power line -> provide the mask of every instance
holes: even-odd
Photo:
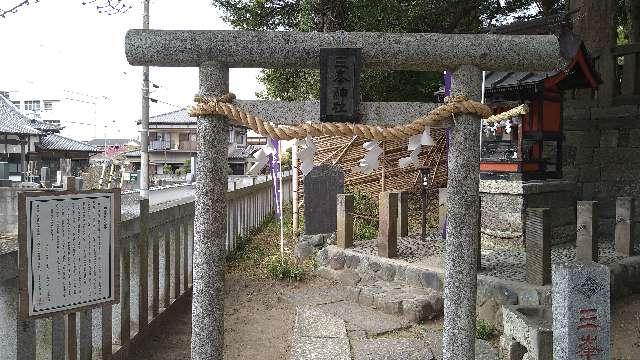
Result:
[[[5,15],[13,13],[15,14],[20,7],[26,6],[30,4],[30,0],[24,0],[8,10],[4,10],[0,9],[0,17],[5,19]],[[38,3],[40,1],[38,0],[34,0],[34,3]]]
[[[95,4],[97,12],[100,14],[110,15],[108,16],[114,15],[123,14],[129,11],[133,6],[131,5],[127,5],[126,1],[120,0],[90,0],[88,1],[83,1],[81,5],[88,5]]]
[[[159,103],[168,105],[180,109],[184,109],[188,106],[181,106],[163,101],[155,98],[149,97],[149,100],[154,103]]]

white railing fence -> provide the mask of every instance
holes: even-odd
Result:
[[[67,329],[68,322],[61,316],[55,318],[22,321],[17,318],[18,291],[17,282],[17,251],[0,252],[0,358],[25,360],[38,359],[65,360],[67,349],[79,359],[124,359],[154,324],[162,319],[168,308],[185,300],[185,294],[191,291],[192,279],[193,222],[195,214],[194,201],[186,201],[181,203],[155,207],[149,214],[148,225],[149,230],[148,243],[140,243],[140,217],[121,221],[120,264],[120,304],[81,312],[76,321],[77,325],[75,331]],[[267,181],[227,192],[227,235],[225,240],[228,254],[236,249],[242,236],[261,224],[274,210],[272,182]],[[291,201],[291,175],[283,179],[284,203]]]

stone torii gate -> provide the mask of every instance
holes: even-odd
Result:
[[[137,66],[199,67],[200,96],[221,96],[228,93],[228,69],[248,67],[267,68],[320,68],[320,48],[339,47],[362,48],[363,66],[370,69],[431,71],[453,70],[453,94],[479,100],[481,89],[481,70],[538,71],[557,69],[563,64],[556,36],[512,36],[485,34],[455,34],[321,33],[230,31],[188,31],[130,30],[126,36],[126,54],[129,64]],[[478,213],[479,203],[480,118],[476,115],[461,115],[450,121],[451,135],[448,169],[449,175],[448,235],[446,245],[444,304],[444,359],[474,359],[475,347],[476,291],[477,283],[476,254],[479,235]],[[205,116],[197,119],[198,150],[193,267],[192,344],[192,358],[199,360],[223,359],[223,292],[225,252],[225,204],[227,157],[227,120],[221,116]]]

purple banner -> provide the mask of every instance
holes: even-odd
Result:
[[[279,179],[280,175],[280,167],[279,154],[280,150],[279,145],[279,141],[271,139],[272,145],[275,150],[275,153],[269,156],[269,167],[272,178],[272,184],[273,194],[275,206],[275,214],[277,218],[281,217],[282,212],[280,208],[281,201],[280,200],[280,183]]]

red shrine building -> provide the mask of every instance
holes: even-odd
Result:
[[[549,72],[488,72],[485,76],[485,100],[498,114],[521,104],[527,104],[529,108],[528,114],[513,118],[507,126],[500,126],[493,131],[485,125],[482,133],[481,172],[481,179],[531,180],[562,179],[562,97],[563,91],[575,89],[588,88],[597,89],[598,81],[589,63],[583,45],[578,50],[573,61],[563,69]]]
[[[564,68],[548,72],[485,72],[484,91],[485,101],[497,114],[525,103],[529,109],[527,114],[514,117],[497,125],[483,124],[481,140],[480,189],[482,217],[481,230],[483,238],[495,241],[512,241],[516,244],[522,244],[528,208],[549,208],[551,213],[552,245],[575,241],[576,205],[579,195],[576,182],[569,179],[563,173],[563,164],[567,164],[567,151],[563,151],[566,135],[563,123],[566,97],[576,91],[591,91],[598,88],[600,79],[593,66],[588,52],[582,42],[569,30],[562,30],[560,37],[561,50],[568,62]]]

